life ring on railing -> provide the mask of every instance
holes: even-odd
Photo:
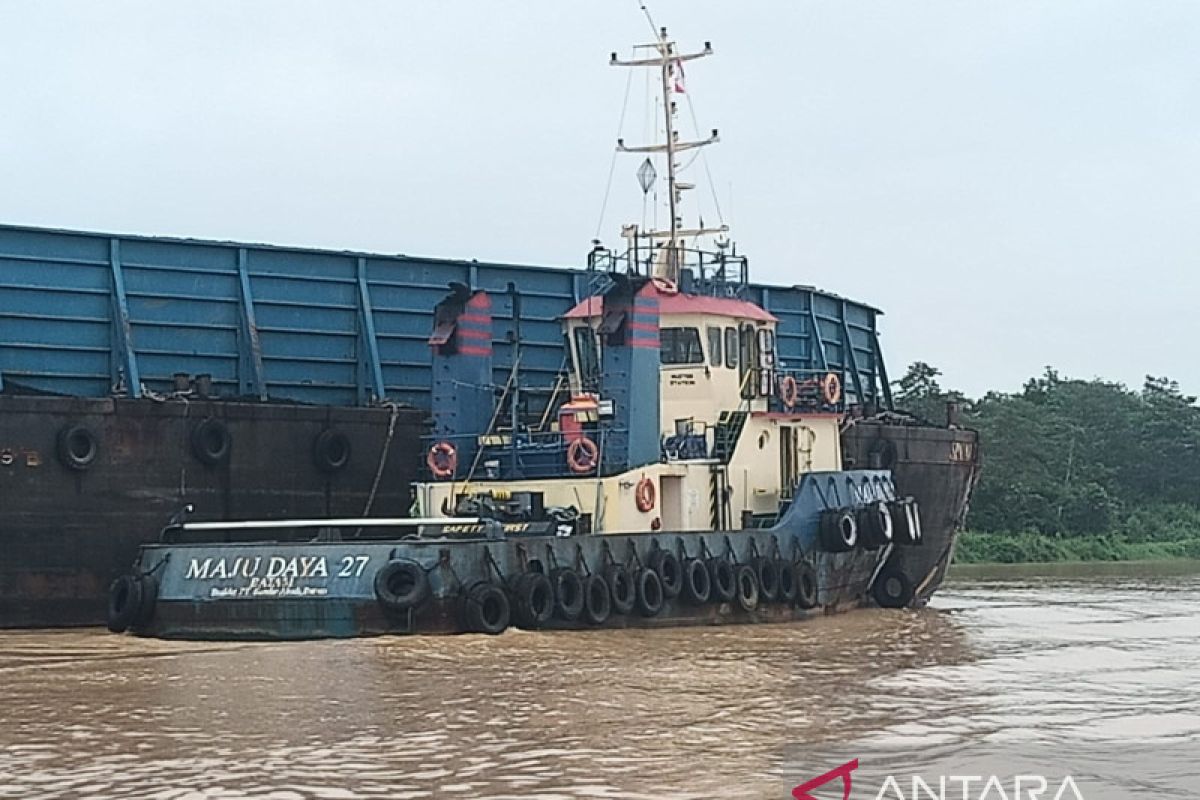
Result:
[[[841,381],[839,377],[836,373],[828,373],[820,379],[820,386],[823,398],[828,405],[835,405],[842,399],[842,392]]]
[[[779,385],[780,399],[784,406],[791,408],[797,404],[799,397],[799,387],[795,377],[788,375],[782,378]]]
[[[570,443],[566,456],[568,466],[574,474],[588,474],[594,471],[598,465],[599,455],[599,449],[595,442],[585,436],[581,436]]]
[[[655,277],[651,281],[660,294],[669,295],[677,295],[679,290],[677,284],[673,281],[665,278]]]
[[[457,451],[450,442],[441,441],[431,447],[426,459],[427,466],[434,477],[440,479],[445,479],[454,475],[457,465]]]
[[[641,512],[648,512],[654,508],[656,500],[656,488],[654,483],[650,478],[643,477],[638,483],[635,490],[635,501],[637,509]]]

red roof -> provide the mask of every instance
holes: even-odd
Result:
[[[658,290],[659,310],[660,316],[688,314],[700,314],[715,315],[766,322],[778,322],[777,318],[754,303],[732,298],[703,296],[680,293],[668,294]],[[575,319],[597,317],[603,313],[603,297],[595,296],[583,300],[564,315],[565,319]]]

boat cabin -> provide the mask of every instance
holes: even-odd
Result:
[[[568,509],[596,533],[644,530],[729,530],[772,523],[787,506],[803,472],[841,470],[840,424],[843,411],[837,373],[805,374],[778,364],[775,349],[776,318],[755,304],[740,299],[683,293],[664,280],[622,281],[607,294],[583,300],[562,317],[571,359],[563,399],[547,410],[541,430],[511,425],[503,409],[470,401],[469,379],[460,370],[434,411],[443,421],[429,455],[434,480],[418,488],[420,513],[464,514],[478,509],[462,502],[468,496],[521,497],[536,491],[541,506]],[[457,320],[443,308],[433,343],[437,351],[464,335],[465,347],[445,355],[446,361],[479,361],[485,293],[458,299],[463,312]],[[467,419],[475,427],[492,420],[491,428],[463,431],[460,426]],[[477,379],[484,380],[491,367],[475,363]],[[452,450],[457,458],[450,470],[443,458]]]

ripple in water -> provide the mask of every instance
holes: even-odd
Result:
[[[794,625],[539,634],[514,631],[498,637],[395,638],[274,644],[204,644],[142,640],[94,631],[4,633],[0,658],[0,798],[463,798],[645,798],[788,797],[787,787],[804,778],[801,752],[864,743],[949,759],[978,747],[1033,740],[1065,751],[1089,744],[1145,740],[1200,741],[1200,574],[1113,572],[1024,577],[1018,572],[961,577],[922,612],[866,610]]]

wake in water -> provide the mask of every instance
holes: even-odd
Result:
[[[866,769],[918,769],[970,763],[981,751],[1078,755],[1071,768],[1124,785],[1126,796],[1145,785],[1147,754],[1200,744],[1200,574],[1136,573],[1125,566],[1117,574],[960,578],[923,611],[867,611],[796,625],[453,637],[223,645],[155,641],[90,632],[6,632],[0,662],[0,798],[366,798],[467,797],[606,798],[789,797],[791,786],[857,755]],[[1166,758],[1159,779],[1178,782],[1200,780],[1188,760]],[[1121,758],[1108,759],[1110,742],[1122,744]]]

